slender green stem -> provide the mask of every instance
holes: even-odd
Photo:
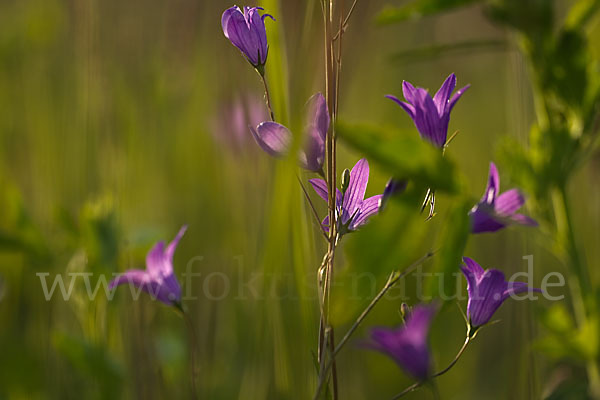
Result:
[[[190,355],[190,373],[192,396],[190,397],[194,400],[197,398],[196,375],[196,363],[195,356],[197,348],[197,343],[195,331],[192,321],[187,312],[182,310],[182,314],[187,326],[191,354]]]
[[[594,301],[590,281],[589,273],[586,266],[581,257],[577,240],[576,240],[567,190],[563,187],[558,192],[559,199],[554,201],[554,205],[557,227],[558,241],[565,241],[564,245],[567,253],[570,270],[575,276],[570,282],[573,305],[576,313],[577,321],[579,327],[587,323],[589,303]],[[589,360],[586,365],[586,369],[589,385],[590,395],[596,399],[600,399],[600,375],[596,360]],[[596,307],[593,303],[591,307]]]
[[[265,101],[271,120],[271,121],[275,121],[275,119],[271,104],[270,94],[265,76],[264,71],[261,73],[257,68],[257,71],[260,77],[264,87],[265,93]]]
[[[327,373],[334,363],[337,355],[342,349],[359,326],[370,312],[386,293],[399,281],[416,268],[424,263],[428,259],[434,255],[434,252],[429,252],[423,256],[408,267],[404,269],[401,273],[393,272],[384,286],[376,296],[372,300],[359,316],[338,344],[330,355],[330,359],[329,361],[320,375],[315,394],[313,399],[317,400],[321,394]]]
[[[472,339],[468,334],[463,345],[455,357],[447,367],[431,376],[431,379],[438,377],[446,373],[455,365],[466,349],[468,345]],[[415,390],[421,386],[427,383],[429,381],[419,381],[414,383],[392,398],[392,400],[396,400],[411,392]]]
[[[337,40],[338,38],[342,36],[348,24],[349,20],[353,13],[357,4],[358,0],[354,0],[352,5],[346,17],[343,21],[339,30],[334,37],[333,40]]]

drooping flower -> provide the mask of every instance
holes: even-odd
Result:
[[[511,189],[499,195],[498,196],[500,184],[498,172],[495,165],[492,161],[490,165],[488,182],[483,196],[479,203],[470,210],[469,215],[471,219],[472,233],[495,232],[511,224],[518,224],[528,226],[537,226],[537,222],[531,218],[522,214],[517,213],[518,209],[525,203],[525,196],[517,189]]]
[[[436,146],[441,148],[446,144],[449,121],[451,112],[456,103],[462,95],[470,86],[470,84],[458,90],[451,98],[451,95],[456,85],[456,78],[455,74],[450,74],[432,99],[426,89],[420,88],[416,88],[407,81],[403,81],[403,94],[406,102],[400,100],[396,97],[392,95],[385,96],[401,106],[409,115],[413,121],[422,138],[426,139]]]
[[[489,322],[493,315],[506,299],[508,299],[511,295],[526,292],[541,292],[541,290],[534,288],[530,288],[525,282],[506,282],[504,273],[496,269],[492,269],[484,270],[478,263],[467,257],[463,257],[464,265],[461,269],[468,283],[468,296],[467,315],[471,328],[475,329]]]
[[[268,53],[268,46],[265,26],[264,21],[265,17],[269,17],[274,20],[272,16],[268,14],[259,15],[259,11],[264,9],[260,7],[243,7],[243,11],[239,6],[233,6],[223,13],[221,22],[224,34],[243,54],[256,69],[265,65]]]
[[[306,118],[307,121],[304,130],[305,144],[298,154],[298,159],[301,166],[310,171],[317,172],[322,171],[325,153],[325,140],[330,123],[330,119],[326,102],[321,93],[317,93],[309,100]],[[292,142],[292,134],[288,128],[281,124],[270,121],[259,123],[256,128],[250,127],[253,137],[262,149],[270,155],[277,157],[287,154]]]
[[[380,201],[380,209],[383,209],[389,200],[391,198],[396,195],[403,193],[406,189],[408,181],[404,179],[398,180],[391,177],[386,184],[382,197]]]
[[[112,280],[108,287],[110,291],[117,286],[123,284],[130,284],[146,292],[156,299],[167,305],[179,306],[181,298],[181,288],[174,274],[173,265],[173,257],[176,247],[188,226],[183,226],[175,237],[166,247],[163,241],[158,242],[149,252],[146,258],[146,270],[141,270],[135,269],[129,270]]]
[[[360,159],[355,165],[350,172],[349,186],[344,194],[336,188],[336,209],[338,217],[338,230],[340,234],[355,230],[362,225],[365,224],[370,216],[378,212],[382,195],[377,195],[364,199],[369,177],[369,165],[367,159]],[[326,201],[328,201],[328,192],[327,183],[321,179],[311,179],[309,181],[317,194]],[[322,223],[324,229],[328,230],[330,217],[326,216]]]
[[[371,342],[367,344],[367,347],[377,350],[391,357],[404,370],[418,380],[423,381],[427,379],[431,373],[431,365],[430,354],[428,346],[428,333],[431,322],[436,312],[436,306],[431,306],[419,305],[414,307],[407,317],[405,317],[405,324],[395,329],[385,328],[376,328],[371,331]]]
[[[280,157],[284,156],[288,153],[292,140],[292,134],[286,127],[278,123],[270,121],[266,121],[257,125],[256,128],[250,127],[251,132],[258,145],[268,154],[275,157]]]

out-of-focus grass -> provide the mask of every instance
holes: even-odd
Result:
[[[143,266],[145,254],[155,240],[171,238],[182,223],[190,226],[175,255],[175,267],[180,277],[188,265],[201,276],[191,279],[191,291],[199,298],[186,302],[198,333],[199,383],[204,399],[308,398],[315,383],[313,361],[317,332],[316,271],[325,247],[296,181],[294,159],[275,161],[260,152],[249,136],[234,138],[226,105],[239,95],[261,100],[262,88],[254,71],[222,34],[219,15],[232,4],[222,1],[105,1],[9,0],[0,5],[0,341],[0,398],[180,398],[188,395],[188,352],[185,326],[175,313],[145,296],[133,302],[127,289],[117,291],[114,301],[88,299],[81,279],[75,283],[72,299],[45,301],[38,273],[79,273],[106,274]],[[396,27],[376,27],[373,22],[384,1],[360,2],[345,39],[339,110],[344,121],[394,125],[417,136],[409,120],[384,94],[400,94],[403,78],[433,90],[451,71],[472,87],[455,108],[450,128],[462,131],[447,153],[463,174],[475,200],[482,192],[497,138],[506,133],[523,139],[532,114],[524,63],[513,49],[453,55],[401,65],[389,59],[397,51],[481,37],[505,41],[505,33],[489,25],[475,8]],[[530,339],[536,336],[535,309],[545,302],[506,304],[498,315],[503,321],[480,336],[453,372],[440,379],[441,393],[461,393],[461,398],[528,398],[539,391],[546,360],[530,353]],[[298,133],[303,103],[317,90],[323,91],[321,15],[318,2],[265,1],[263,5],[278,21],[267,21],[271,44],[267,72],[277,113]],[[404,266],[437,243],[439,232],[456,200],[443,194],[438,200],[438,216],[426,226],[401,203],[395,204],[361,233],[344,240],[338,261],[341,284],[352,267],[375,273],[377,288],[384,284],[390,266]],[[410,382],[390,361],[350,344],[338,361],[342,398],[379,398],[392,395]],[[509,274],[526,268],[521,255],[534,254],[536,273],[560,269],[559,264],[535,245],[531,231],[515,230],[471,239],[465,252],[487,266],[504,269]],[[577,177],[582,191],[576,210],[590,260],[596,260],[599,216],[597,208],[597,163]],[[432,341],[437,366],[451,359],[463,339],[462,318],[455,308],[447,307],[433,324]],[[357,333],[364,337],[369,324],[397,325],[400,299],[383,301]],[[338,293],[340,333],[367,298],[344,298],[349,282]],[[372,162],[368,195],[381,192],[388,174]],[[339,166],[351,166],[362,155],[341,144]],[[381,265],[370,265],[364,254],[378,248]],[[406,294],[414,296],[413,280],[406,280]],[[322,216],[326,207],[313,195]],[[359,292],[370,291],[369,281]]]

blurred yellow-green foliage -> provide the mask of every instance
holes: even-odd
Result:
[[[220,14],[233,4],[220,0],[3,0],[0,11],[0,399],[186,398],[189,394],[189,349],[185,323],[175,312],[144,295],[134,302],[126,289],[118,290],[112,302],[101,294],[90,301],[82,277],[89,272],[92,288],[99,278],[131,268],[143,268],[145,255],[156,240],[170,240],[184,223],[190,225],[175,254],[175,268],[185,291],[198,298],[185,301],[197,333],[198,385],[203,399],[305,399],[312,395],[317,380],[312,356],[317,346],[318,320],[316,270],[326,249],[294,174],[306,181],[308,174],[298,171],[293,160],[276,161],[259,150],[246,127],[265,119],[260,82],[255,72],[221,33]],[[450,130],[461,130],[446,154],[460,173],[457,184],[475,202],[484,190],[489,162],[506,136],[525,144],[535,117],[529,69],[512,30],[490,22],[478,4],[393,25],[376,25],[376,17],[387,6],[405,3],[391,0],[359,1],[345,36],[339,110],[341,121],[395,127],[409,137],[418,135],[408,117],[383,95],[400,93],[403,78],[434,91],[451,71],[457,74],[459,86],[472,84],[453,112]],[[568,295],[563,301],[506,302],[497,315],[502,322],[484,330],[452,371],[437,380],[443,399],[540,399],[556,386],[583,373],[577,361],[598,332],[593,329],[571,343],[542,339],[550,326],[570,333],[568,289],[554,288],[552,295]],[[340,336],[373,294],[371,285],[382,287],[390,270],[405,266],[444,240],[444,226],[457,220],[450,211],[466,205],[444,193],[438,197],[437,216],[428,223],[405,202],[395,203],[361,232],[343,241],[337,262],[340,287],[333,317]],[[267,21],[270,46],[267,74],[273,93],[276,114],[293,128],[301,122],[303,105],[314,92],[324,91],[322,14],[318,1],[268,0],[261,3],[278,21]],[[368,318],[338,360],[341,399],[387,399],[411,383],[391,360],[357,346],[372,325],[398,325],[401,297],[417,302],[413,278],[408,278],[394,298],[385,299]],[[566,269],[544,244],[544,229],[511,228],[496,234],[471,237],[465,252],[485,266],[502,269],[508,275],[528,268],[523,256],[534,255],[534,284],[539,286],[544,273]],[[572,182],[574,224],[594,282],[598,283],[600,251],[600,190],[598,184],[600,161],[596,155]],[[464,339],[464,322],[453,304],[443,308],[432,326],[431,341],[436,366],[442,367],[452,359]],[[68,301],[56,294],[47,302],[40,281],[68,273],[79,273]],[[368,195],[381,193],[389,173],[372,161]],[[363,155],[341,141],[338,167],[350,167]],[[589,29],[591,58],[599,58],[600,30],[593,23]],[[499,163],[503,190],[512,187],[506,164]],[[345,272],[373,274],[353,287]],[[557,20],[575,2],[556,0]],[[181,276],[188,268],[201,275],[187,281]],[[565,398],[582,399],[581,389],[573,388]],[[313,195],[319,214],[325,214],[325,205]],[[424,390],[406,397],[416,399],[431,395]],[[429,261],[423,270],[441,267]]]

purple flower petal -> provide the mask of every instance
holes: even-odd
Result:
[[[163,241],[157,242],[148,253],[146,259],[146,270],[130,270],[111,281],[109,285],[109,289],[124,283],[128,283],[145,291],[158,300],[168,305],[172,305],[181,300],[181,288],[174,274],[173,265],[173,257],[176,247],[188,226],[184,225],[173,240],[169,244],[166,248]]]
[[[177,299],[176,294],[173,293],[166,287],[159,282],[153,279],[146,271],[138,270],[129,270],[110,281],[108,288],[111,290],[116,287],[123,284],[129,284],[149,294],[155,299],[160,301],[167,305],[172,305]]]
[[[368,347],[381,352],[389,356],[396,361],[398,365],[411,375],[419,380],[424,380],[428,378],[430,374],[430,355],[427,343],[428,332],[433,317],[436,311],[435,307],[429,306],[415,306],[413,310],[407,318],[405,325],[395,329],[383,328],[376,328],[371,331],[371,342],[367,344]]]
[[[272,156],[277,157],[285,155],[289,150],[292,139],[291,132],[284,126],[275,122],[268,121],[260,123],[255,129],[251,127],[250,128],[254,138],[259,146],[266,152]]]
[[[496,166],[493,162],[490,162],[488,181],[484,194],[484,195],[480,201],[489,204],[494,204],[494,203],[499,191],[499,187],[500,183],[499,176]]]
[[[473,326],[476,327],[486,324],[491,318],[495,312],[503,302],[503,294],[507,287],[504,275],[500,270],[490,269],[482,275],[475,286],[468,286],[469,297],[467,309],[467,314]]]
[[[422,137],[439,147],[444,145],[446,138],[447,132],[440,129],[441,123],[440,116],[438,115],[437,108],[432,99],[425,89],[417,88],[415,94],[415,101],[413,104],[415,107],[415,124]]]
[[[529,226],[537,226],[537,222],[529,217],[515,213],[525,202],[524,195],[517,189],[512,189],[499,195],[499,176],[495,164],[491,161],[487,187],[481,200],[469,213],[472,225],[472,233],[494,232],[505,227],[513,223]]]
[[[506,227],[506,223],[500,221],[495,218],[493,209],[486,203],[481,203],[475,206],[469,213],[471,221],[471,232],[475,233],[494,232]]]
[[[416,101],[415,97],[416,89],[411,83],[407,81],[403,81],[402,86],[403,95],[407,102],[408,102],[414,105]]]
[[[354,230],[366,223],[368,218],[379,211],[380,206],[383,195],[375,195],[364,200],[361,205],[360,209],[358,213],[352,221],[349,227],[350,230]]]
[[[514,214],[510,217],[511,221],[521,225],[535,227],[539,225],[536,220],[532,218],[522,214]]]
[[[452,97],[449,102],[449,106],[447,112],[450,113],[454,107],[456,103],[460,98],[470,87],[470,85],[467,85],[457,91]]]
[[[392,95],[386,95],[385,97],[392,100],[402,107],[409,115],[411,119],[415,120],[415,108],[411,104],[404,102],[400,100],[396,97]]]
[[[267,14],[261,16],[259,12],[263,8],[257,7],[244,7],[242,11],[239,7],[234,6],[228,9],[223,13],[221,23],[224,34],[244,55],[255,67],[265,64],[268,52],[268,46],[264,21],[265,16],[273,17]]]
[[[433,99],[434,104],[435,104],[437,109],[440,116],[445,113],[449,103],[450,96],[454,89],[456,85],[456,77],[453,73],[449,75],[440,88],[436,93]]]
[[[520,293],[528,291],[539,291],[539,289],[529,288],[526,283],[518,282],[506,282],[504,274],[500,271],[495,269],[489,269],[484,271],[474,260],[465,257],[463,259],[466,265],[461,268],[467,280],[468,286],[467,288],[469,297],[467,308],[467,314],[472,328],[477,328],[488,323],[493,315],[506,299],[512,294]]]
[[[328,192],[327,183],[322,179],[319,178],[309,179],[309,182],[317,194],[324,200],[328,203]],[[342,197],[342,193],[336,188],[336,207],[340,207]]]
[[[525,203],[525,199],[523,194],[517,189],[511,189],[499,195],[496,199],[494,204],[494,208],[496,212],[500,215],[512,215]]]
[[[358,161],[352,169],[350,173],[350,180],[349,185],[344,195],[342,208],[343,208],[342,224],[346,224],[351,217],[354,216],[363,201],[369,177],[369,165],[367,160],[363,158]]]
[[[137,287],[140,287],[150,281],[150,277],[147,272],[148,271],[142,270],[132,269],[123,273],[111,280],[108,286],[108,289],[111,290],[116,287],[123,284],[131,284]]]
[[[401,106],[409,115],[412,119],[421,137],[438,147],[443,147],[446,143],[448,129],[450,117],[450,112],[460,97],[469,86],[463,88],[450,98],[452,92],[456,85],[456,75],[450,74],[443,83],[432,99],[425,89],[420,88],[416,88],[408,82],[403,81],[403,93],[407,102],[403,102],[394,96],[390,95],[386,96]]]

